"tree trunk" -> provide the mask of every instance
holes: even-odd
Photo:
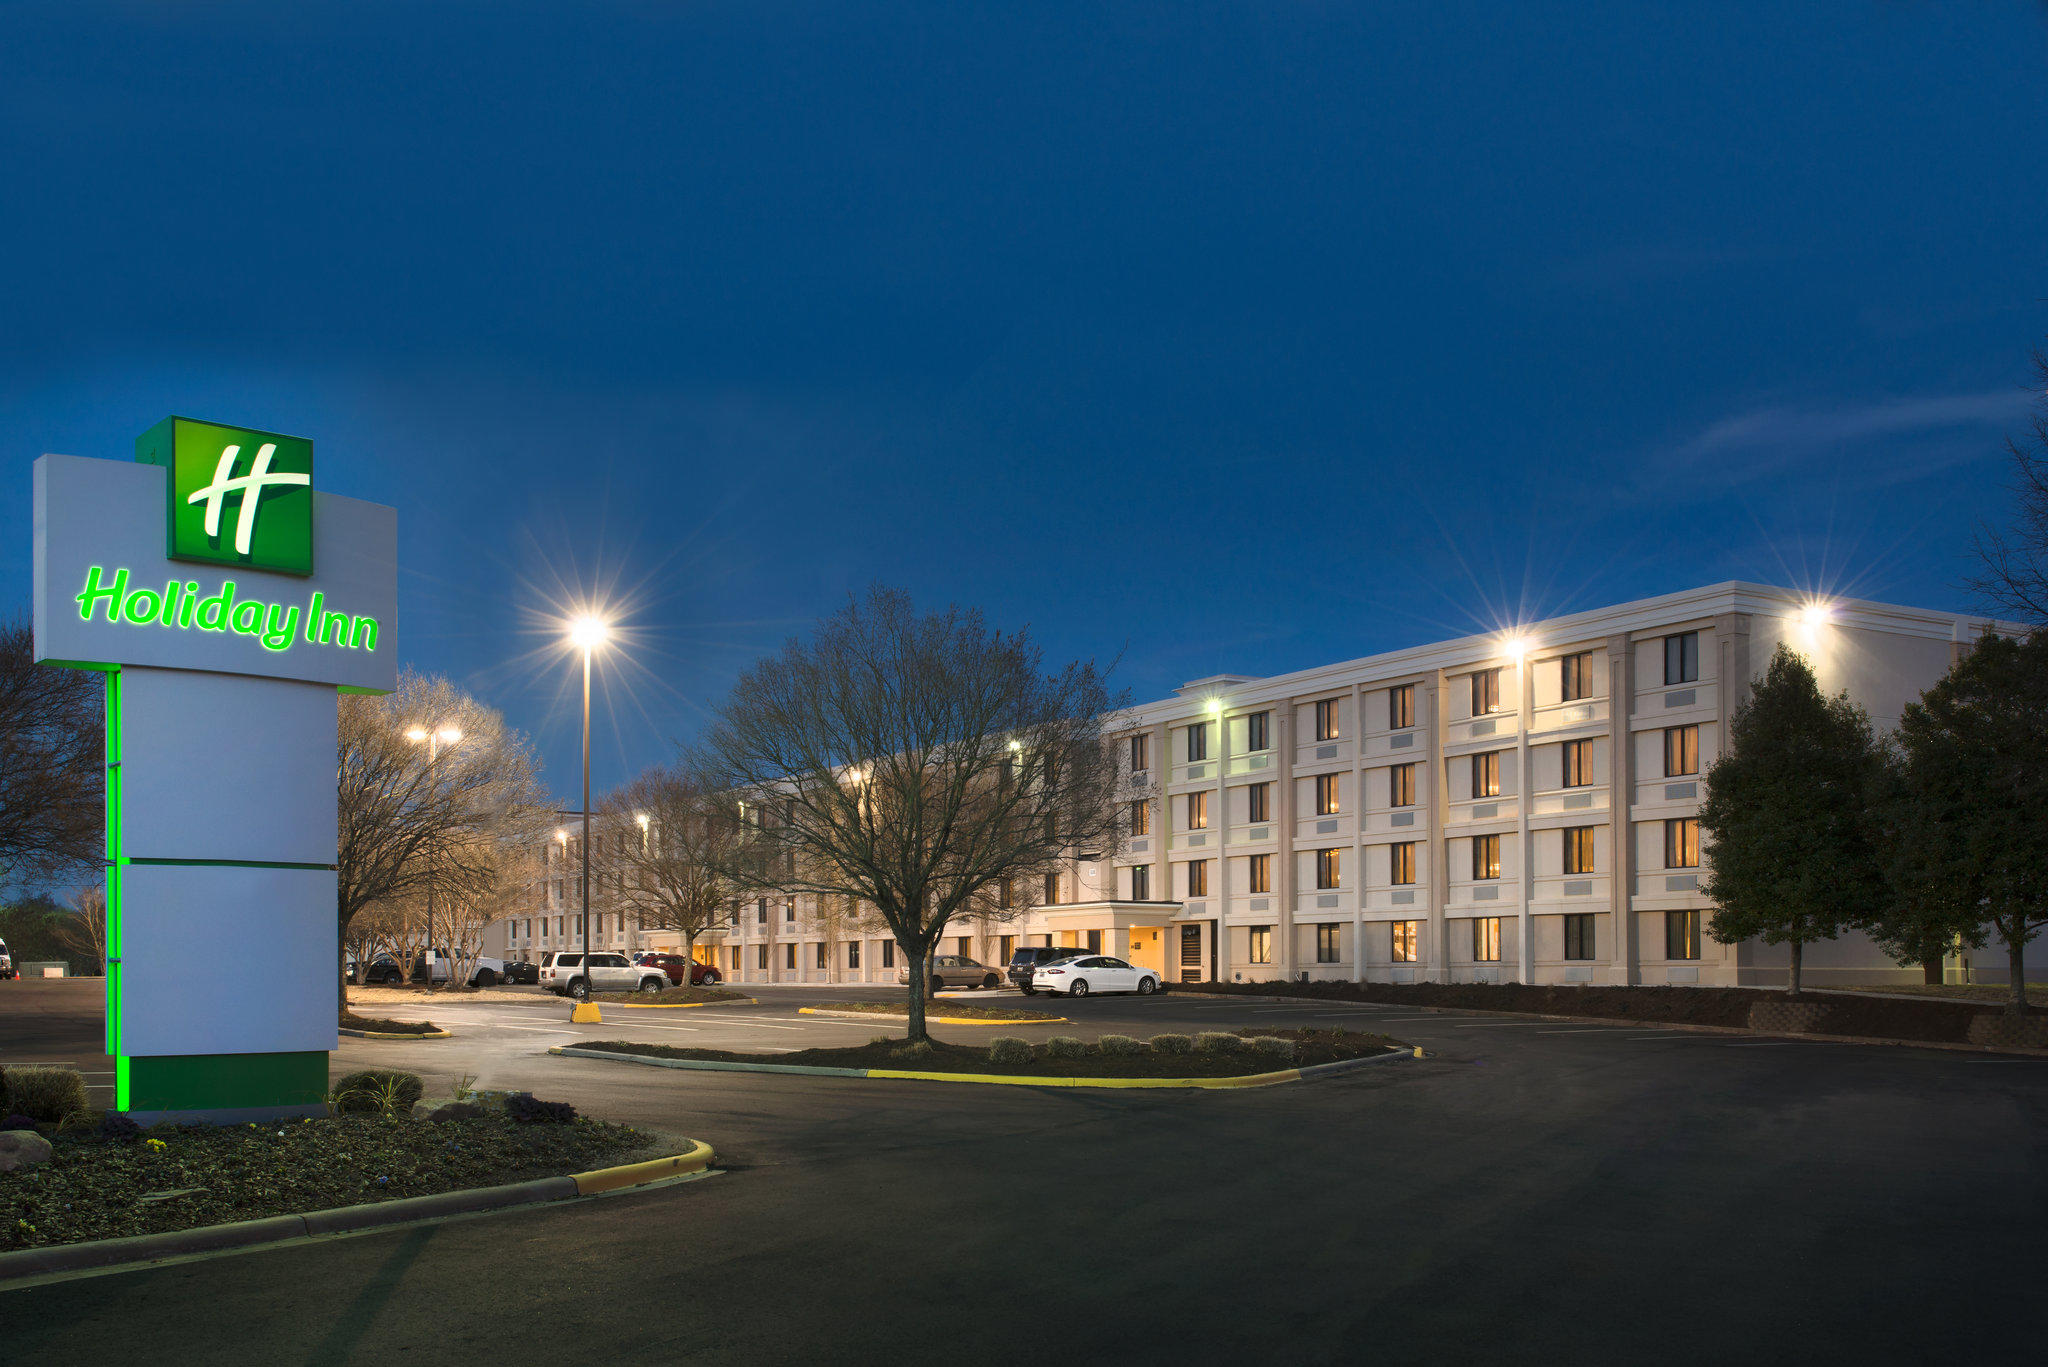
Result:
[[[1943,961],[1941,957],[1931,957],[1923,961],[1923,984],[1928,985],[1940,985],[1943,981]]]
[[[695,933],[686,929],[684,933],[685,937],[685,955],[684,979],[681,985],[686,990],[692,986],[697,975],[695,967],[694,945],[696,937]]]
[[[1789,996],[1798,997],[1801,993],[1803,949],[1803,940],[1792,940],[1790,944],[1790,961]]]
[[[2006,937],[2009,964],[2010,990],[2006,1011],[2009,1016],[2023,1016],[2027,1010],[2024,957],[2025,941],[2018,935]]]
[[[921,951],[908,954],[910,973],[907,998],[907,1026],[906,1039],[913,1043],[929,1040],[926,1022],[925,1002],[929,987],[928,954]]]

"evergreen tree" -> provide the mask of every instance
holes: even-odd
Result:
[[[1960,942],[1978,948],[1994,933],[2006,950],[2012,984],[2007,1011],[2025,1013],[2024,947],[2048,925],[2048,632],[2037,632],[2023,640],[1986,635],[1920,701],[1905,708],[1898,735],[1898,775],[1886,822],[1893,838],[1889,861],[1893,893],[1872,932],[1893,954]]]
[[[1718,904],[1709,931],[1718,942],[1731,944],[1754,937],[1791,948],[1790,991],[1800,992],[1804,946],[1872,920],[1883,901],[1886,886],[1871,803],[1882,774],[1881,754],[1866,714],[1843,694],[1826,697],[1807,661],[1781,643],[1750,697],[1734,712],[1727,748],[1708,773],[1700,828],[1712,841],[1711,869],[1702,889]]]

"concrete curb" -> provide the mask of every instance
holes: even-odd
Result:
[[[716,1157],[710,1145],[692,1139],[692,1148],[684,1153],[592,1171],[490,1187],[471,1188],[417,1197],[152,1234],[0,1252],[0,1289],[13,1280],[56,1273],[144,1264],[169,1257],[275,1243],[317,1235],[339,1234],[433,1218],[565,1200],[647,1184],[704,1171]]]
[[[624,1009],[688,1009],[701,1007],[750,1005],[759,1004],[755,998],[743,997],[708,1002],[670,1003],[637,1003],[621,1001],[604,1003]]]
[[[445,1030],[439,1030],[431,1032],[383,1032],[369,1031],[346,1028],[338,1028],[338,1034],[351,1037],[385,1040],[420,1040],[453,1038],[452,1032]]]
[[[1371,1056],[1266,1073],[1217,1078],[1090,1078],[1036,1077],[900,1070],[834,1068],[779,1064],[752,1064],[723,1061],[674,1059],[558,1045],[548,1052],[560,1056],[593,1058],[683,1070],[749,1072],[891,1080],[913,1080],[971,1084],[1062,1088],[1222,1090],[1261,1087],[1311,1079],[1391,1060],[1421,1056],[1421,1051],[1411,1046]]]
[[[1065,1017],[1037,1017],[1003,1020],[976,1018],[929,1016],[925,1017],[928,1023],[971,1026],[1038,1025],[1067,1022]],[[890,1022],[907,1019],[907,1015],[900,1017],[892,1013],[874,1012],[842,1011],[825,1008],[799,1007],[797,1013],[845,1019]]]
[[[1762,1037],[1892,1047],[2048,1057],[2048,1050],[1950,1042],[1809,1033],[1766,1032],[1740,1027],[1729,1027],[1617,1017],[1560,1014],[1432,1006],[1411,1006],[1358,999],[1280,997],[1254,993],[1188,992],[1188,997],[1215,998],[1236,998],[1306,1006],[1357,1005],[1395,1007],[1402,1010],[1461,1016],[1502,1017],[1582,1024],[1714,1034],[1754,1038]]]

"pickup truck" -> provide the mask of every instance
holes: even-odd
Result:
[[[14,979],[18,976],[16,967],[6,944],[4,940],[0,940],[0,980],[9,980]]]

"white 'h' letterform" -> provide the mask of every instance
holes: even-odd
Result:
[[[206,503],[205,532],[209,538],[218,536],[222,501],[229,492],[240,492],[241,498],[235,542],[236,554],[248,555],[258,503],[265,486],[304,486],[310,484],[310,475],[303,473],[271,473],[268,469],[276,448],[274,443],[265,443],[258,450],[249,473],[239,477],[231,475],[240,450],[239,445],[228,445],[220,456],[212,483],[188,495],[188,504]]]

